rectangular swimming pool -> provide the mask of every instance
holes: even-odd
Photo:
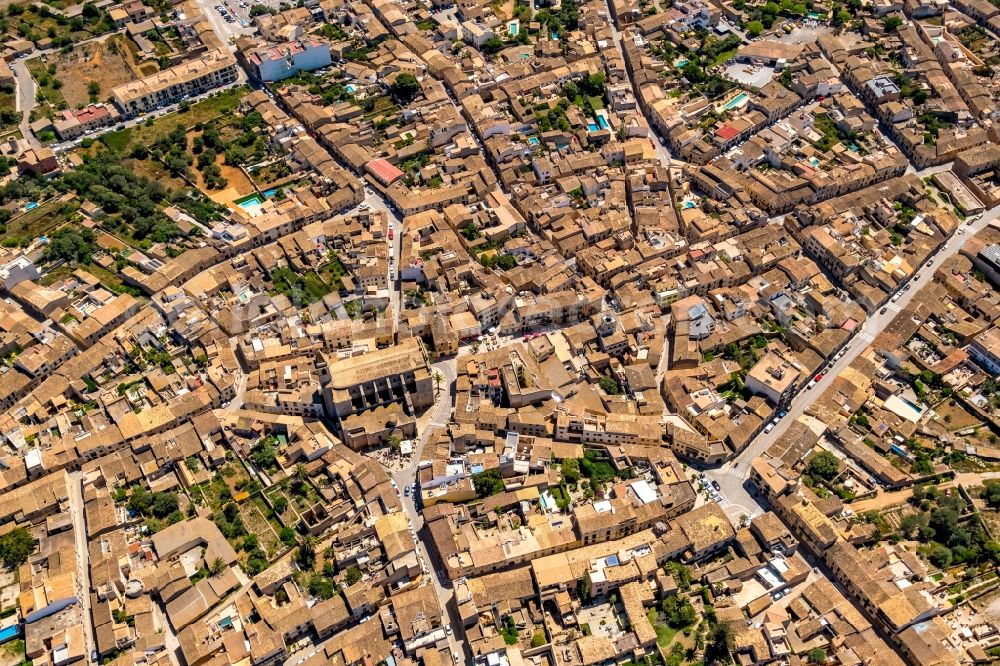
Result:
[[[265,197],[258,193],[254,193],[240,198],[233,201],[233,203],[241,208],[252,216],[258,215],[265,200]]]
[[[20,635],[19,625],[15,624],[0,630],[0,644],[4,643]]]
[[[747,93],[742,92],[725,104],[724,109],[727,110],[731,110],[737,108],[741,106],[747,101],[748,97]]]

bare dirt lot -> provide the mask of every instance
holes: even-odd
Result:
[[[115,86],[132,81],[138,78],[124,55],[125,47],[122,42],[126,37],[119,35],[100,42],[90,42],[75,49],[70,53],[49,56],[49,62],[55,62],[57,66],[56,76],[63,84],[60,91],[70,108],[88,104],[91,98],[87,86],[94,80],[99,86],[98,101],[106,101]]]

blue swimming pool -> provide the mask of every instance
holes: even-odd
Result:
[[[349,93],[353,94],[356,90],[357,89],[355,85],[351,84],[347,84],[344,89]]]
[[[20,635],[20,631],[19,626],[15,624],[0,630],[0,643],[4,643]]]
[[[519,30],[519,25],[515,22],[511,22],[508,26],[508,30],[511,37],[517,37]]]
[[[725,104],[724,109],[727,110],[731,110],[737,108],[741,106],[747,101],[748,97],[747,93],[742,92]]]
[[[251,217],[255,217],[260,214],[260,210],[265,200],[265,197],[258,193],[254,193],[235,200],[236,201],[232,202],[247,212]]]
[[[27,203],[24,208],[25,211],[29,211],[34,209],[38,207],[38,203],[33,201]]]
[[[604,115],[599,113],[597,116],[597,120],[599,124],[602,129],[609,129],[610,125]]]
[[[681,69],[685,67],[689,62],[687,59],[681,58],[676,61],[675,61],[674,65],[679,69]]]
[[[537,137],[532,136],[528,138],[528,143],[532,145],[538,145],[539,141]]]
[[[695,208],[697,204],[693,201],[688,200],[684,202],[684,208],[687,209]]]
[[[599,130],[600,129],[596,122],[591,122],[589,123],[588,124],[588,128],[590,132],[595,132]]]

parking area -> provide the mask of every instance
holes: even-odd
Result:
[[[775,69],[771,67],[746,63],[733,62],[727,66],[724,71],[725,76],[742,84],[756,88],[761,88],[771,81],[775,75]]]

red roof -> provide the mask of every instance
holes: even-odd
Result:
[[[75,113],[78,122],[85,123],[92,120],[102,119],[110,116],[109,110],[102,106],[91,105]]]
[[[715,134],[720,137],[728,141],[736,137],[740,133],[737,129],[730,125],[726,124],[716,130]]]
[[[366,165],[368,169],[374,176],[387,185],[405,176],[403,172],[383,158],[379,158],[371,161]]]

